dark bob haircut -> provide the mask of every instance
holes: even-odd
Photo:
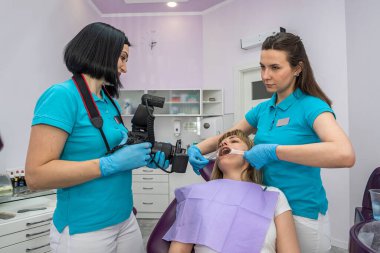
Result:
[[[124,45],[124,44],[131,45],[127,37],[123,32],[107,24],[98,22],[87,25],[66,45],[64,52],[64,59],[67,69],[73,74],[87,74],[96,79],[103,79],[110,84],[105,86],[109,94],[113,97],[118,97],[120,88],[122,85],[119,78],[117,64]]]

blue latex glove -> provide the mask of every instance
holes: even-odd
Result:
[[[159,168],[167,169],[169,165],[169,160],[165,160],[165,153],[160,151],[158,151],[157,153],[156,151],[154,158],[148,163],[147,167],[157,169],[155,168],[161,167]]]
[[[194,145],[193,145],[188,148],[187,153],[189,157],[189,161],[193,168],[194,172],[198,175],[200,175],[200,174],[199,170],[203,169],[209,162],[209,160],[204,157],[198,147]]]
[[[275,161],[279,160],[276,153],[276,149],[278,145],[279,144],[260,144],[254,146],[249,150],[245,152],[244,153],[243,157],[249,162],[251,166],[259,170],[260,169],[267,164],[273,161]]]
[[[120,172],[131,170],[145,166],[152,160],[150,155],[151,151],[151,143],[146,142],[138,144],[131,145],[127,145],[113,153],[107,156],[100,158],[99,162],[101,174],[103,176],[108,176]],[[124,137],[121,145],[125,143]]]

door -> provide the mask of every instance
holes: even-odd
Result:
[[[273,95],[267,92],[263,83],[261,79],[261,71],[259,67],[249,67],[251,68],[240,69],[239,71],[240,79],[239,77],[240,83],[236,86],[239,90],[235,93],[240,95],[236,98],[237,100],[235,112],[236,117],[235,118],[235,122],[237,122],[245,117],[245,115],[249,110],[257,105],[262,102],[269,99]]]

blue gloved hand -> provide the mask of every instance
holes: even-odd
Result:
[[[138,144],[131,145],[127,145],[113,153],[107,156],[103,157],[99,159],[99,164],[102,177],[103,176],[108,176],[120,172],[131,170],[142,167],[147,165],[151,159],[150,152],[151,154],[151,143],[147,142]],[[120,144],[124,144],[127,137],[125,135]]]
[[[209,160],[204,157],[198,147],[194,145],[193,145],[188,148],[187,153],[189,157],[189,161],[193,168],[194,172],[198,175],[200,175],[200,174],[199,170],[203,169],[209,162]]]
[[[260,144],[253,146],[250,150],[246,151],[243,156],[245,160],[249,162],[251,166],[259,170],[260,169],[267,164],[273,161],[275,161],[279,160],[276,153],[276,149],[278,145],[279,144]]]
[[[157,153],[156,151],[154,158],[148,163],[147,167],[155,169],[159,167],[165,169],[167,169],[169,165],[169,160],[165,160],[165,153],[160,151],[158,151]]]

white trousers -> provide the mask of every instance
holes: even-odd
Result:
[[[297,216],[293,216],[294,218],[297,235],[301,250],[302,253],[325,253],[330,252],[331,247],[331,243],[330,226],[328,214],[324,215],[319,214],[318,220],[315,220],[303,217]]]
[[[50,234],[50,245],[53,253],[109,253],[145,253],[141,232],[136,219],[133,213],[131,213],[130,217],[125,221],[116,225],[105,228],[97,231],[72,235],[69,234],[68,226],[60,234],[52,223]]]

